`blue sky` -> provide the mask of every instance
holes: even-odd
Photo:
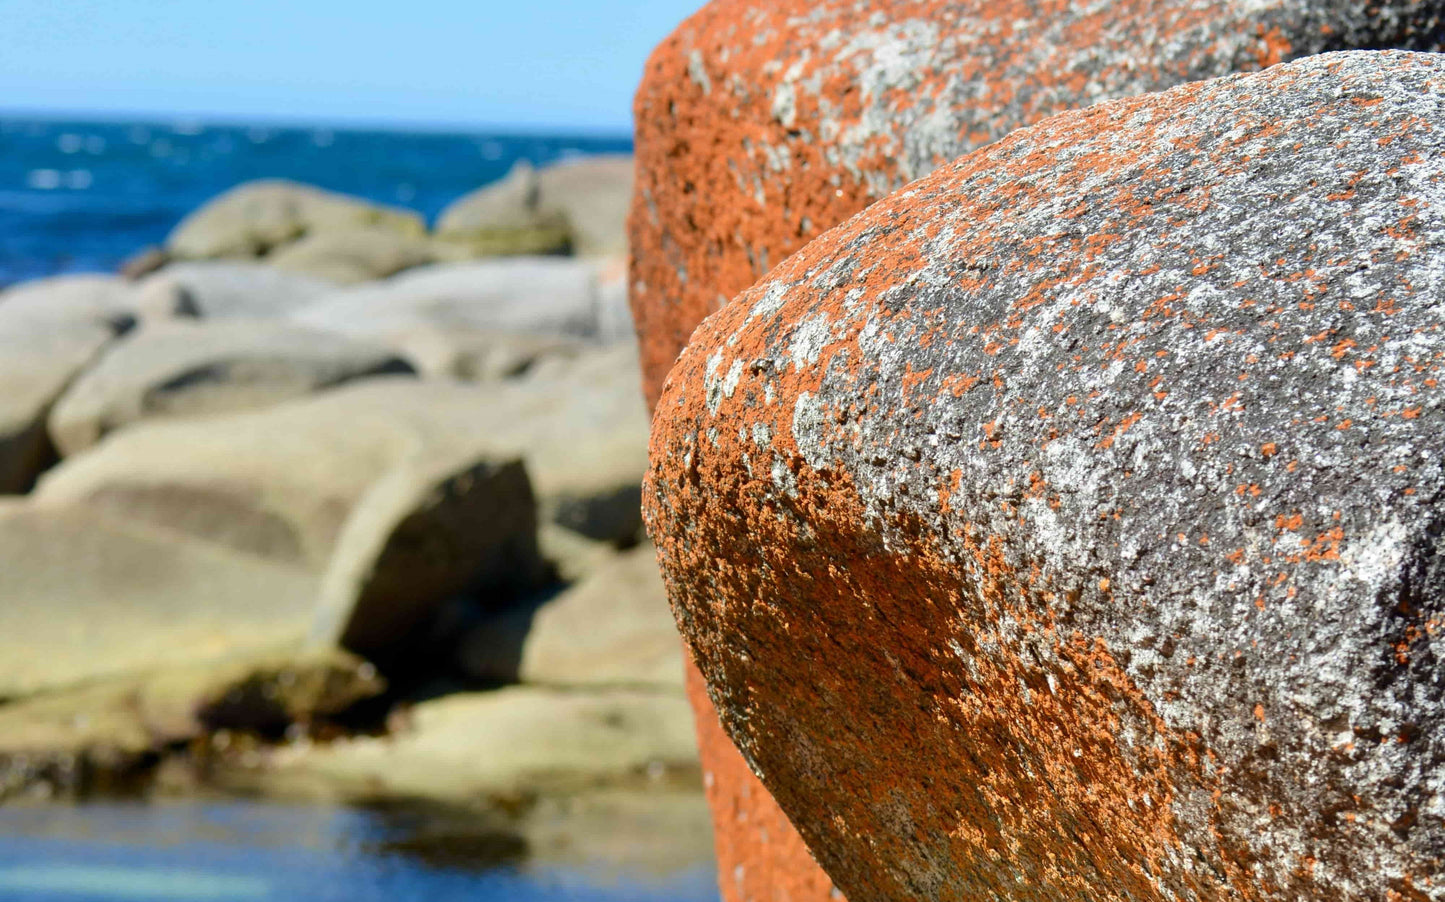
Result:
[[[624,131],[630,128],[630,100],[649,50],[704,0],[411,0],[0,0],[0,109],[23,112],[133,114],[248,120],[280,120]]]

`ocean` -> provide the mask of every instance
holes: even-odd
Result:
[[[419,132],[144,121],[110,122],[0,118],[0,286],[42,276],[72,272],[109,272],[141,247],[161,243],[174,224],[208,199],[240,183],[259,178],[284,178],[419,211],[431,221],[450,201],[503,176],[519,159],[540,166],[574,155],[631,151],[629,137]]]

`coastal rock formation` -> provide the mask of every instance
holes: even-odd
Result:
[[[1126,0],[1089,4],[1011,0],[714,0],[677,29],[651,56],[634,107],[638,183],[630,225],[635,306],[649,397],[655,399],[666,374],[696,325],[805,243],[887,193],[961,155],[1053,113],[1340,48],[1437,49],[1441,9],[1429,0],[1387,0],[1377,3],[1276,0]]]
[[[471,629],[460,644],[458,659],[463,670],[472,677],[497,682],[521,682],[555,686],[647,686],[682,691],[683,661],[676,630],[660,578],[653,547],[643,545],[605,563],[569,589],[539,605],[506,612]]]
[[[646,785],[651,773],[666,777],[667,771],[696,771],[696,753],[689,704],[676,694],[631,690],[571,691],[517,685],[492,692],[458,694],[416,706],[398,735],[276,750],[257,779],[273,791],[304,793],[319,783],[329,792],[364,799],[380,797],[466,799],[500,796],[514,798],[543,791],[570,793],[606,785]]]
[[[141,290],[154,290],[157,285],[173,285],[182,291],[197,315],[205,319],[261,318],[283,317],[337,288],[334,282],[302,274],[289,272],[258,262],[217,260],[173,263],[145,278],[140,284]]]
[[[340,332],[372,336],[403,332],[423,325],[458,330],[481,330],[593,337],[599,335],[600,299],[597,269],[592,263],[561,258],[525,258],[450,264],[433,266],[372,284],[353,287],[328,294],[294,313],[297,322]]]
[[[513,573],[527,573],[526,545],[535,541],[534,501],[524,477],[519,484],[505,466],[517,458],[516,448],[460,427],[462,406],[480,407],[484,397],[470,387],[423,383],[407,377],[383,377],[359,381],[328,392],[259,410],[200,418],[143,423],[116,433],[91,451],[70,458],[46,475],[33,494],[37,505],[80,505],[175,535],[187,536],[321,574],[336,561],[339,539],[356,528],[353,520],[371,497],[397,478],[410,485],[409,473],[457,476],[456,492],[405,491],[415,515],[428,517],[437,551],[452,544],[451,530],[474,527],[454,510],[458,503],[471,503],[478,517],[492,517],[500,527],[511,527],[522,559],[511,561]],[[379,553],[399,520],[379,513],[365,521],[382,531],[368,547]],[[403,584],[413,564],[399,559],[397,574],[370,573],[372,580]],[[437,604],[425,580],[418,579],[412,604]],[[480,561],[443,555],[442,561],[471,575]],[[501,480],[507,491],[493,492],[492,480]],[[374,568],[388,561],[375,556],[368,565]]]
[[[6,389],[0,396],[0,494],[27,492],[41,472],[55,461],[56,454],[45,425],[53,404],[111,341],[140,322],[162,320],[192,312],[177,292],[143,292],[117,278],[100,276],[66,276],[32,281],[0,292],[0,382]]]
[[[330,230],[304,236],[267,257],[267,263],[279,269],[347,285],[367,282],[387,277],[402,271],[434,262],[437,253],[429,240],[383,227],[371,226]]]
[[[411,364],[383,348],[282,321],[230,321],[212,322],[179,320],[142,327],[121,338],[72,383],[51,412],[48,429],[58,451],[67,457],[89,447],[113,430],[150,418],[184,417],[260,408],[369,376],[412,373]]]
[[[27,492],[41,473],[55,461],[57,453],[47,431],[47,420],[54,404],[74,378],[90,364],[113,339],[113,332],[104,326],[83,323],[75,325],[48,327],[40,330],[0,328],[0,383],[6,387],[0,395],[0,495]]]
[[[439,240],[470,252],[495,256],[565,253],[571,251],[571,238],[566,221],[558,209],[541,209],[539,177],[531,162],[523,160],[514,165],[507,176],[453,202],[437,217],[436,232]]]
[[[461,198],[444,210],[436,222],[438,240],[473,249],[473,254],[538,253],[570,251],[583,256],[618,254],[626,251],[625,219],[633,188],[633,160],[631,156],[593,156],[564,161],[539,170],[524,161],[516,165],[506,178]]]
[[[850,899],[1445,900],[1445,707],[1439,439],[1445,426],[1439,298],[1445,283],[1444,59],[1431,53],[1335,53],[1057,116],[965,157],[879,202],[795,255],[697,330],[658,404],[646,505],[672,602],[726,729]]]
[[[138,290],[137,286],[115,277],[84,275],[61,276],[24,283],[0,292],[0,330],[9,331],[24,329],[33,333],[51,329],[82,325],[99,326],[118,334],[131,328],[140,321],[194,315],[195,311],[184,296],[176,292]]]
[[[315,578],[305,572],[200,543],[182,541],[75,507],[40,509],[12,499],[0,505],[0,644],[0,698],[14,698],[152,670],[162,661],[176,667],[264,650],[300,649],[310,625]]]
[[[634,108],[638,181],[630,223],[632,304],[641,342],[646,395],[655,404],[666,375],[697,324],[810,240],[894,189],[935,167],[1055,112],[1327,51],[1360,47],[1439,48],[1440,7],[1424,0],[1348,3],[1221,0],[1214,2],[1117,0],[1101,4],[965,0],[848,0],[714,0],[678,28],[650,57]],[[730,748],[709,749],[704,736],[704,759],[717,778],[713,794],[722,863],[726,898],[826,899],[827,884],[799,854],[784,819]]]
[[[635,392],[637,365],[629,347],[600,352],[561,371],[486,386],[424,381],[400,376],[370,378],[264,409],[195,419],[144,422],[116,433],[88,452],[72,457],[47,474],[36,489],[36,500],[46,504],[85,504],[131,520],[319,571],[328,564],[348,518],[371,489],[401,465],[437,465],[459,474],[479,463],[523,459],[542,519],[555,520],[586,535],[624,545],[641,532],[640,484],[647,465],[646,412]]]
[[[347,196],[284,180],[260,180],[240,185],[214,199],[185,218],[167,237],[166,250],[173,259],[249,259],[264,256],[304,237],[331,232],[377,227],[405,237],[425,238],[427,227],[419,215],[410,211],[384,207]]]
[[[571,358],[595,348],[592,343],[573,337],[449,326],[444,322],[431,323],[421,322],[412,325],[381,329],[371,334],[361,330],[356,333],[384,343],[409,362],[425,378],[450,379],[472,382],[490,382],[522,376],[553,357]]]

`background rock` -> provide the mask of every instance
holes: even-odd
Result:
[[[591,263],[560,258],[527,258],[432,266],[372,285],[357,286],[322,298],[294,314],[298,322],[342,332],[372,334],[392,332],[419,326],[593,337],[598,334],[599,302],[596,269]]]
[[[152,670],[163,664],[176,667],[259,651],[300,650],[310,624],[316,579],[302,571],[121,523],[78,508],[37,509],[15,501],[0,506],[0,630],[6,650],[0,657],[0,698],[11,698]]]
[[[416,213],[378,206],[358,199],[283,180],[260,180],[240,185],[204,205],[181,222],[168,237],[165,250],[175,259],[247,259],[266,255],[303,237],[329,232],[376,227],[402,236],[420,238],[426,234],[425,224]]]
[[[1443,899],[1440,763],[1445,757],[1438,504],[1445,478],[1435,454],[1445,408],[1435,377],[1442,351],[1436,303],[1445,233],[1436,187],[1445,177],[1434,132],[1445,119],[1445,62],[1430,53],[1335,54],[1092,108],[1019,131],[886,199],[796,255],[698,330],[660,403],[648,508],[672,599],[727,729],[843,890],[854,898]]]
[[[363,283],[390,276],[402,271],[433,262],[435,254],[430,242],[423,237],[378,226],[326,230],[304,236],[269,255],[266,262],[280,269],[344,284]]]
[[[476,386],[392,377],[365,380],[264,410],[182,421],[146,423],[115,434],[88,453],[73,457],[46,475],[35,493],[41,503],[79,503],[275,559],[317,567],[328,561],[337,536],[354,505],[377,481],[403,461],[451,460],[458,472],[477,462],[523,458],[543,516],[596,539],[627,546],[641,534],[640,483],[646,468],[647,418],[636,392],[636,359],[623,347],[586,356],[574,366],[500,384]]]
[[[449,454],[432,460],[404,461],[371,486],[350,512],[321,584],[318,615],[310,640],[317,649],[345,647],[385,664],[388,654],[398,654],[409,634],[451,596],[500,590],[525,590],[542,581],[542,568],[537,549],[535,504],[526,473],[519,461],[465,463],[461,468]]]
[[[540,186],[536,169],[526,160],[514,165],[506,177],[461,198],[449,205],[438,217],[436,232],[440,241],[462,248],[471,256],[565,253],[572,251],[572,237],[565,217],[560,210],[539,208]]]
[[[535,253],[571,251],[584,256],[618,254],[626,251],[625,221],[633,186],[633,161],[631,156],[592,156],[557,163],[539,171],[521,162],[502,180],[463,197],[447,207],[437,220],[438,239],[473,247],[475,253]]]
[[[255,778],[279,792],[298,791],[322,781],[329,791],[353,798],[399,797],[474,800],[538,792],[572,792],[606,786],[647,785],[650,771],[695,769],[696,752],[689,704],[677,695],[627,691],[599,693],[567,692],[531,687],[512,687],[491,692],[453,695],[415,706],[400,734],[385,738],[362,738],[320,746],[276,750]]]
[[[137,329],[115,343],[69,387],[50,415],[49,431],[61,455],[70,456],[94,444],[111,431],[148,418],[193,416],[259,408],[367,376],[413,372],[410,364],[386,350],[340,336],[287,323],[262,321],[196,322],[175,321]]]
[[[497,682],[522,682],[549,686],[638,687],[683,690],[683,658],[651,544],[631,550],[603,565],[575,585],[542,604],[505,612],[469,632],[460,645],[459,662],[470,677]]]
[[[290,272],[257,262],[219,260],[172,263],[142,281],[141,288],[147,288],[159,284],[173,284],[183,291],[198,315],[207,319],[281,317],[336,289],[336,283],[312,276]]]
[[[41,473],[55,461],[57,453],[51,441],[46,425],[52,406],[71,382],[102,350],[113,338],[113,332],[105,326],[82,323],[68,326],[49,326],[38,329],[7,329],[0,325],[0,382],[7,388],[0,398],[0,493],[10,494],[27,492]]]
[[[595,348],[590,342],[565,336],[551,336],[533,333],[516,333],[424,323],[374,331],[357,330],[356,334],[393,348],[424,377],[475,382],[490,382],[522,376],[541,362],[552,357],[571,358]]]
[[[371,665],[341,651],[307,655],[282,647],[197,662],[160,660],[141,672],[55,689],[0,705],[0,769],[23,758],[31,768],[66,760],[112,768],[118,759],[134,759],[163,752],[167,746],[191,740],[218,729],[280,733],[293,724],[342,712],[357,702],[380,693],[385,686]],[[0,779],[0,799],[8,794]]]
[[[50,329],[85,326],[101,326],[117,334],[128,330],[142,319],[164,319],[195,314],[184,297],[175,293],[143,292],[124,280],[109,276],[71,275],[37,280],[20,284],[0,293],[0,329],[11,331],[22,329],[35,333]]]

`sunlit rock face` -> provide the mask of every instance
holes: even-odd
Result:
[[[1117,2],[881,0],[714,0],[681,26],[651,57],[636,101],[638,182],[630,224],[632,302],[640,336],[648,400],[655,404],[666,375],[697,325],[801,246],[886,194],[942,164],[1056,112],[1332,50],[1382,47],[1438,49],[1441,8],[1435,2],[1338,2],[1127,0]],[[812,865],[787,821],[717,729],[700,678],[692,680],[705,761],[710,765],[724,893],[728,899],[807,900],[828,898],[829,882]]]
[[[1429,53],[1361,52],[1328,55],[1053,117],[947,166],[872,206],[789,259],[697,330],[658,402],[645,504],[675,610],[726,730],[842,891],[855,900],[1445,899],[1445,669],[1440,436],[1445,429],[1440,298],[1445,286],[1445,59]]]

